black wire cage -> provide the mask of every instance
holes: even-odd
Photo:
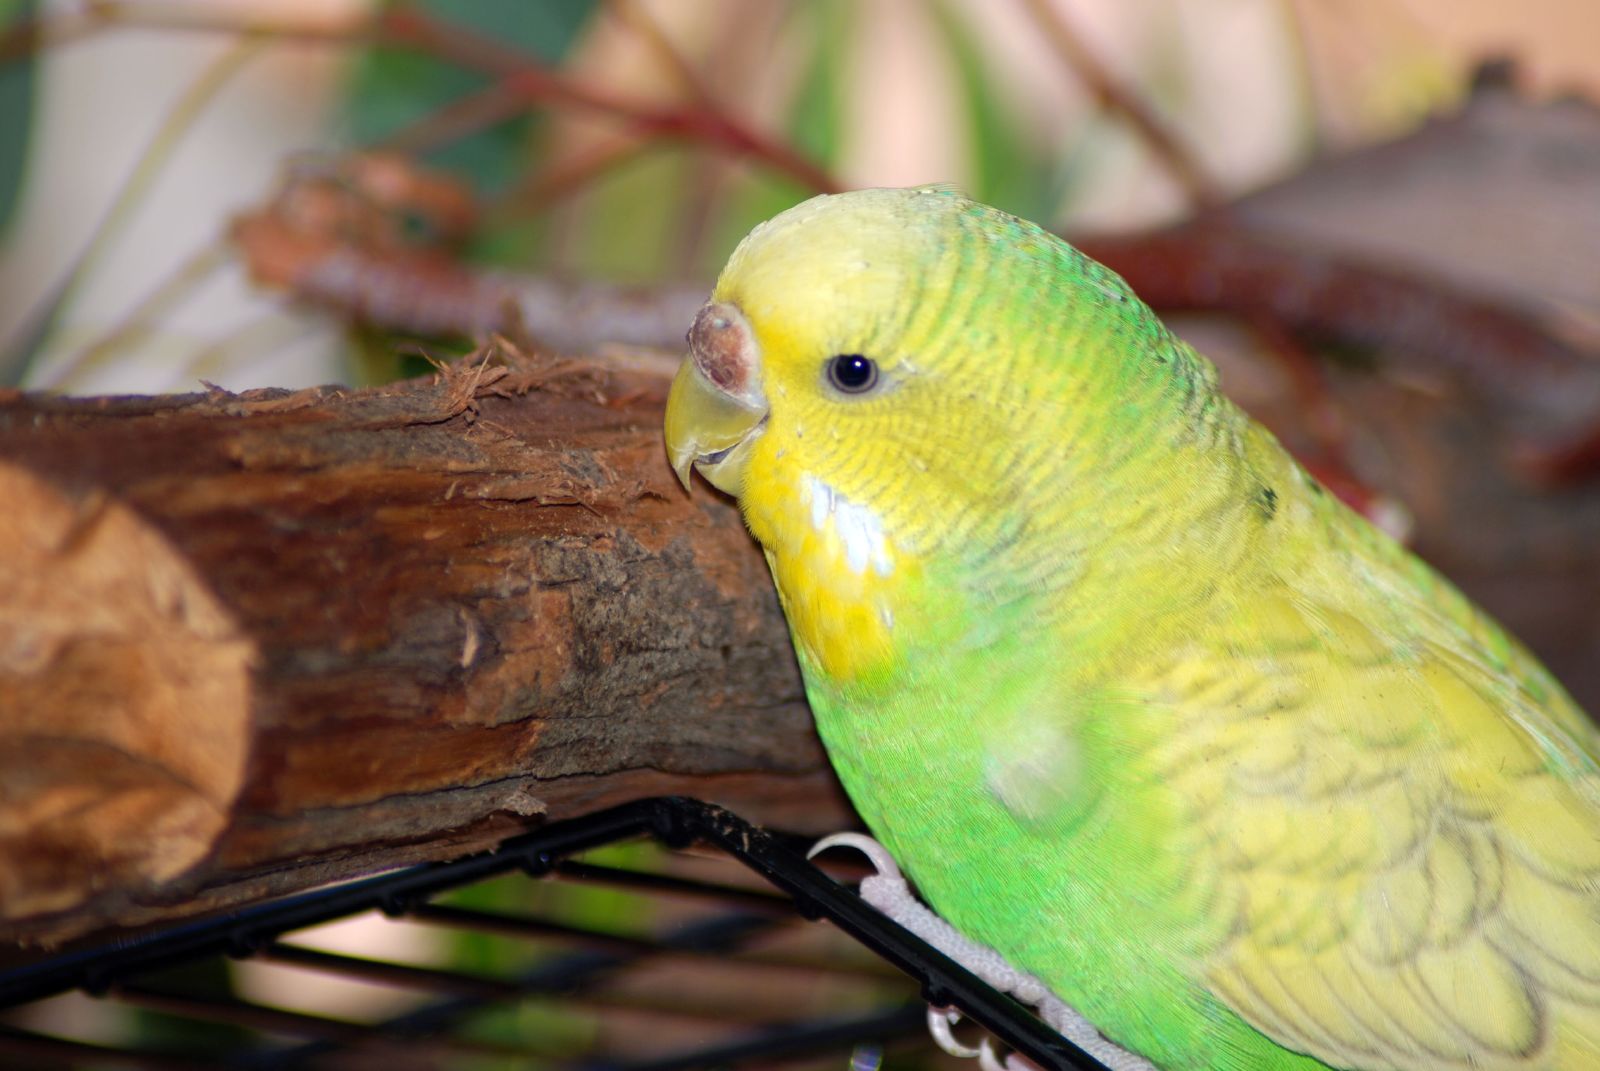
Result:
[[[258,1069],[303,1068],[468,1071],[527,1067],[583,1071],[687,1071],[694,1068],[961,1066],[932,1047],[926,1032],[926,1005],[952,1006],[1041,1068],[1101,1071],[1101,1066],[1027,1011],[876,911],[805,858],[803,845],[697,800],[663,798],[632,803],[508,839],[492,852],[405,869],[102,945],[0,966],[0,1066],[20,1068]],[[328,937],[340,920],[383,928],[351,950]]]

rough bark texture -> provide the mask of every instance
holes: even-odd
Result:
[[[31,944],[228,905],[386,866],[465,853],[537,818],[571,815],[631,797],[678,792],[714,799],[756,819],[811,830],[838,826],[847,814],[815,739],[767,571],[730,505],[707,493],[685,497],[661,456],[659,417],[667,380],[661,371],[516,361],[454,367],[435,379],[367,393],[337,390],[74,400],[0,394],[0,758],[0,938]]]

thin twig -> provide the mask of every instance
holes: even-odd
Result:
[[[674,243],[676,272],[683,275],[691,275],[713,214],[720,179],[727,173],[722,161],[701,155],[691,162],[692,173],[685,192],[683,209],[677,218],[677,235]],[[609,9],[648,45],[696,104],[718,112],[724,111],[717,95],[700,72],[674,43],[661,25],[638,0],[610,0]]]
[[[45,323],[70,301],[85,275],[125,229],[139,205],[190,129],[221,90],[250,60],[262,53],[263,40],[245,36],[207,65],[169,109],[81,251],[75,257],[41,308],[30,313],[25,322],[32,324]],[[68,365],[67,374],[79,372],[79,357]]]
[[[284,354],[292,348],[320,335],[332,335],[336,328],[320,317],[309,321],[302,315],[286,316],[281,311],[257,317],[200,346],[185,359],[178,379],[187,387],[190,380],[203,382],[220,377],[226,370],[251,367],[260,359]]]
[[[163,316],[190,295],[232,256],[232,250],[220,242],[207,245],[192,254],[165,278],[120,321],[74,354],[60,367],[52,370],[51,379],[55,389],[70,391],[82,386],[82,378],[151,335],[158,327]]]
[[[578,155],[557,162],[517,183],[489,209],[494,216],[533,215],[547,208],[550,204],[591,184],[600,177],[639,157],[649,145],[635,136],[620,136],[589,147]],[[704,80],[646,10],[631,0],[611,0],[607,9],[650,47],[696,105],[717,108],[714,97]],[[503,87],[497,84],[490,92],[500,93]]]
[[[698,104],[716,106],[715,96],[698,71],[674,44],[654,17],[635,0],[611,0],[609,7],[620,21],[627,25],[656,54],[689,97]]]
[[[419,156],[456,142],[477,131],[492,127],[529,112],[530,106],[525,95],[502,81],[449,102],[377,141],[370,148],[413,156]]]
[[[1181,186],[1195,209],[1213,206],[1221,201],[1220,191],[1205,169],[1168,126],[1142,98],[1121,83],[1082,40],[1052,0],[1020,0],[1062,62],[1091,92],[1100,106],[1121,116],[1135,131]]]
[[[790,147],[761,135],[726,113],[702,107],[660,107],[623,98],[607,89],[565,78],[521,52],[482,35],[431,18],[416,10],[398,9],[379,16],[386,40],[424,48],[432,54],[505,79],[531,102],[553,101],[598,111],[631,122],[643,134],[708,143],[741,155],[753,156],[820,192],[832,192],[842,188],[834,179]]]
[[[492,221],[496,218],[511,218],[537,214],[555,202],[591,184],[601,176],[640,156],[650,147],[649,143],[630,138],[618,138],[589,148],[541,171],[520,182],[497,201],[487,207],[485,214]]]

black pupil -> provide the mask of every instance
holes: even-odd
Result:
[[[836,386],[845,391],[862,391],[870,387],[876,379],[876,368],[873,361],[861,354],[842,354],[834,357],[830,365],[830,376]]]

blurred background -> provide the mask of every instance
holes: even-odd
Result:
[[[1192,213],[1198,195],[1225,201],[1348,149],[1394,138],[1461,105],[1475,68],[1489,56],[1515,56],[1517,88],[1531,99],[1600,92],[1600,7],[1587,0],[1004,0],[488,0],[385,6],[362,0],[218,0],[186,4],[5,1],[0,11],[11,27],[0,56],[0,383],[83,393],[193,390],[201,378],[229,388],[379,381],[402,372],[391,343],[350,329],[350,316],[298,307],[251,283],[249,258],[229,240],[231,220],[270,203],[297,169],[338,169],[351,153],[380,150],[459,181],[471,204],[449,250],[465,264],[618,281],[709,280],[749,226],[830,183],[843,187],[953,182],[974,196],[1073,233],[1131,230]],[[559,74],[557,85],[512,90],[495,75],[496,48],[523,54]],[[408,10],[429,21],[376,31],[378,17]],[[1129,117],[1129,106],[1148,113],[1172,152]]]

